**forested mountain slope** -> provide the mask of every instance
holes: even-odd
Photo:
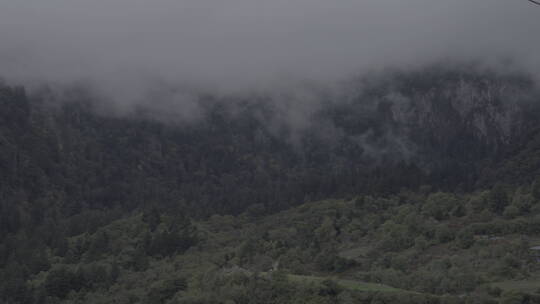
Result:
[[[414,193],[420,197],[410,213],[422,212],[426,208],[443,208],[442,214],[467,213],[471,220],[448,222],[455,233],[490,216],[484,209],[498,216],[513,219],[527,215],[535,203],[535,183],[539,169],[538,142],[540,94],[529,76],[464,66],[453,68],[433,66],[417,71],[394,71],[361,77],[331,88],[304,88],[301,93],[218,96],[203,93],[197,96],[197,119],[177,120],[155,114],[151,102],[121,114],[108,110],[106,103],[83,91],[73,91],[60,100],[50,89],[29,93],[24,88],[2,85],[0,91],[0,229],[1,300],[14,303],[54,302],[66,297],[71,289],[52,290],[45,285],[52,266],[69,265],[70,271],[85,263],[86,256],[96,254],[91,260],[117,261],[119,253],[99,247],[109,242],[110,234],[100,234],[124,220],[133,224],[134,232],[119,230],[113,238],[125,240],[116,250],[131,246],[133,261],[109,264],[115,272],[132,271],[136,273],[147,269],[145,259],[150,259],[150,266],[162,263],[172,266],[165,257],[178,257],[195,245],[201,246],[200,225],[218,213],[235,222],[229,215],[249,215],[252,226],[261,218],[278,226],[272,214],[309,202],[333,198],[359,198],[359,205],[368,196],[376,197],[360,214],[350,214],[350,219],[373,216],[377,225],[362,232],[371,237],[343,240],[342,246],[354,246],[355,242],[377,243],[374,233],[391,243],[396,236],[375,228],[392,219],[380,218],[383,211],[410,202],[405,193]],[[440,191],[454,193],[446,207],[429,207],[429,195]],[[332,240],[320,240],[320,247],[298,245],[300,238],[282,246],[288,250],[296,246],[315,251],[331,247]],[[307,273],[287,268],[287,273],[328,276],[338,270],[310,268]],[[455,294],[473,292],[474,288],[427,292],[436,296],[446,292]],[[306,95],[311,99],[308,112],[294,103]],[[81,285],[75,288],[82,295],[102,287]],[[251,274],[259,268],[234,262]],[[334,253],[328,263],[347,263]],[[522,209],[518,193],[530,196]],[[424,293],[423,287],[393,286]],[[439,211],[435,211],[433,227],[449,216],[438,219]],[[467,194],[486,190],[493,195]],[[146,225],[136,225],[140,213]],[[353,263],[350,271],[364,269]],[[409,238],[403,251],[414,244]],[[483,197],[469,204],[476,195]],[[167,99],[167,91],[158,99]],[[191,282],[187,271],[183,277]],[[60,275],[71,275],[64,269]],[[276,260],[284,251],[272,257]],[[378,280],[370,276],[361,279]]]
[[[397,196],[383,197],[362,196],[349,200],[331,200],[309,203],[273,215],[261,216],[252,210],[235,217],[215,215],[203,221],[190,221],[179,214],[150,211],[131,215],[99,228],[95,231],[68,238],[64,246],[30,261],[42,267],[42,271],[29,276],[24,287],[8,285],[3,289],[20,302],[62,303],[373,303],[539,303],[538,287],[540,271],[536,255],[529,247],[540,244],[540,208],[537,186],[521,188],[514,193],[500,188],[471,195],[457,195],[449,193],[404,192]],[[4,273],[16,279],[28,268],[11,263]]]

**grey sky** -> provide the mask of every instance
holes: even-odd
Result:
[[[370,68],[389,66],[412,66],[446,58],[462,60],[503,57],[516,58],[522,63],[534,68],[540,61],[540,7],[521,0],[247,0],[0,0],[0,75],[8,79],[65,82],[87,80],[112,87],[136,87],[148,78],[202,85],[207,84],[235,88],[266,85],[273,82],[307,78],[322,81],[337,79]]]

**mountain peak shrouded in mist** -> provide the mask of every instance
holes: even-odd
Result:
[[[537,299],[536,291],[529,289],[538,274],[536,257],[528,249],[537,240],[540,211],[539,91],[530,75],[472,65],[437,65],[415,70],[391,70],[355,78],[335,86],[321,87],[306,84],[279,92],[219,95],[155,84],[152,103],[132,105],[120,111],[86,85],[63,90],[45,87],[28,95],[23,87],[0,86],[0,300],[9,303],[133,303],[214,303],[279,304],[297,301],[304,303],[377,303],[451,303],[468,304],[483,296],[486,304],[516,296]],[[168,103],[176,96],[189,96],[193,109]],[[487,293],[485,285],[504,286],[504,292],[491,286]]]
[[[540,7],[526,0],[174,0],[0,0],[0,304],[130,304],[273,304],[296,303],[341,304],[540,304],[540,42],[534,30],[540,27]]]

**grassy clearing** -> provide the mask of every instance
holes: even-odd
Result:
[[[538,279],[533,280],[521,281],[505,281],[492,284],[492,286],[498,287],[506,291],[519,291],[529,293],[534,293],[540,289],[540,279],[536,278]]]
[[[384,285],[371,283],[360,282],[352,280],[341,279],[322,277],[311,276],[299,275],[288,275],[288,277],[291,281],[299,283],[320,283],[328,279],[333,279],[337,282],[339,286],[348,290],[356,291],[387,292],[403,292],[404,290],[399,289]]]

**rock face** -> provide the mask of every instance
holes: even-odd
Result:
[[[516,97],[520,94],[519,89],[509,84],[492,81],[486,81],[482,83],[471,83],[461,78],[457,83],[451,82],[441,87],[431,89],[426,92],[419,92],[412,96],[409,108],[410,115],[394,115],[394,119],[401,124],[416,123],[417,128],[431,129],[436,145],[457,139],[460,135],[493,147],[509,143],[522,124],[522,114]]]
[[[372,110],[370,116],[375,117],[369,124],[380,131],[373,133],[372,141],[380,140],[381,136],[401,141],[401,146],[407,146],[421,154],[421,158],[429,159],[443,155],[463,159],[477,159],[497,154],[503,151],[505,147],[515,142],[527,124],[524,111],[534,99],[534,88],[532,82],[523,77],[508,75],[499,75],[493,72],[475,72],[460,70],[433,69],[404,75],[390,76],[388,80],[369,85],[356,99],[358,103],[364,103],[363,110]]]
[[[413,72],[394,72],[353,81],[329,93],[317,88],[296,98],[303,100],[298,106],[294,99],[281,105],[270,97],[201,98],[197,100],[201,118],[193,122],[176,124],[143,115],[108,116],[96,113],[94,101],[78,98],[50,109],[38,98],[26,95],[22,89],[0,87],[0,167],[2,171],[0,193],[14,202],[21,201],[20,192],[30,201],[45,197],[61,198],[62,212],[69,215],[85,208],[99,208],[124,204],[137,208],[147,203],[147,198],[172,204],[179,198],[202,214],[240,213],[256,203],[260,208],[251,209],[255,215],[262,210],[279,210],[299,202],[360,193],[389,193],[430,184],[445,189],[473,189],[484,167],[492,166],[493,172],[485,184],[501,180],[495,171],[505,170],[505,177],[528,179],[537,175],[540,167],[540,137],[531,136],[529,131],[538,126],[537,93],[533,83],[525,77],[479,70],[432,68]],[[509,147],[524,152],[515,161],[504,163]],[[528,140],[531,144],[523,148]]]

